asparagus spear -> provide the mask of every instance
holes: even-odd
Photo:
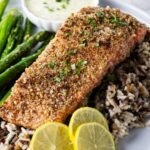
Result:
[[[3,14],[8,3],[8,0],[0,0],[0,21],[1,19]]]
[[[8,53],[9,54],[13,49],[15,46],[17,40],[18,42],[18,38],[21,38],[17,36],[19,35],[18,34],[20,33],[20,28],[22,28],[23,20],[23,15],[22,17],[21,13],[19,17],[16,25],[12,30],[8,38],[7,42],[6,47],[3,52],[1,56],[1,59],[5,57],[5,55],[6,57]]]
[[[0,55],[4,49],[5,45],[7,41],[7,39],[13,26],[14,26],[18,18],[18,14],[21,14],[15,9],[10,10],[6,15],[5,15],[3,20],[1,21],[0,26]]]
[[[18,31],[19,29],[19,33],[17,34],[15,47],[16,47],[23,42],[24,30],[22,26],[22,22],[21,25],[20,24]]]
[[[37,51],[37,52],[29,56],[22,58],[20,62],[19,62],[13,66],[12,66],[6,70],[6,71],[1,74],[0,75],[0,88],[1,88],[5,85],[12,81],[12,80],[16,79],[16,77],[19,73],[23,72],[25,68],[29,66],[41,53],[45,48],[45,46],[42,47],[42,48]]]
[[[16,49],[14,50],[5,57],[4,58],[0,60],[0,73],[1,73],[6,69],[11,66],[11,65],[15,60],[20,58],[22,56],[32,48],[39,42],[44,40],[49,36],[49,32],[43,31],[42,31],[38,33],[28,39],[27,41],[16,47]],[[1,85],[1,81],[0,83]]]
[[[19,32],[17,36],[17,39],[15,47],[16,45],[16,47],[23,42],[24,30],[22,27],[20,27]]]
[[[43,49],[45,49],[46,46],[52,38],[52,40],[55,34],[52,33],[51,36],[47,40],[45,40],[45,42],[43,42],[43,44],[40,46],[39,50],[35,54],[32,54],[32,57],[29,56],[25,58],[29,58],[30,57],[32,59],[33,57],[39,54],[43,51]],[[7,93],[4,95],[4,92],[7,90],[5,89],[5,91],[3,90],[4,92],[3,92],[4,97],[3,98],[1,96],[0,99],[2,99],[0,100],[0,107],[6,100],[10,96],[12,87]],[[14,72],[16,73],[14,68]],[[22,66],[22,67],[24,67]],[[21,73],[21,71],[20,72]],[[27,60],[27,59],[26,60]],[[23,69],[23,68],[22,68]],[[25,68],[24,68],[25,69]],[[1,92],[0,93],[1,93]]]
[[[7,99],[10,95],[11,93],[11,88],[2,98],[0,101],[0,106],[4,105],[3,104]]]
[[[26,19],[25,30],[24,37],[23,41],[26,41],[32,34],[33,30],[35,26],[31,23],[29,19]]]

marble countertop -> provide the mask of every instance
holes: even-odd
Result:
[[[145,12],[149,14],[150,16],[150,0],[123,0],[141,9]]]

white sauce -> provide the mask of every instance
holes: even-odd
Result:
[[[66,0],[59,0],[62,2],[57,2],[57,0],[26,0],[26,5],[30,12],[31,12],[38,17],[48,20],[64,21],[71,13],[74,13],[78,11],[82,8],[88,6],[96,6],[97,0],[68,0],[69,2],[70,3],[64,2]]]

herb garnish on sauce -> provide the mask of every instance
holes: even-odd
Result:
[[[60,3],[60,6],[59,7],[55,7],[53,8],[49,6],[47,2],[43,2],[43,4],[45,5],[45,9],[46,7],[48,11],[52,12],[56,10],[59,11],[62,9],[66,9],[70,2],[70,0],[56,0],[56,2]]]
[[[70,0],[56,0],[56,2],[63,2],[69,4]]]

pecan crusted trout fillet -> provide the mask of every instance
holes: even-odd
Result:
[[[107,72],[127,57],[137,44],[143,40],[148,29],[131,16],[120,12],[118,9],[93,7],[87,7],[89,8],[84,8],[76,14],[71,15],[57,33],[53,41],[49,44],[45,50],[33,64],[28,68],[25,71],[16,82],[11,94],[5,103],[0,108],[0,117],[5,120],[18,125],[34,129],[48,121],[56,121],[61,122],[65,121],[66,117],[72,113],[84,100],[90,91],[98,85],[99,85],[102,79]]]

